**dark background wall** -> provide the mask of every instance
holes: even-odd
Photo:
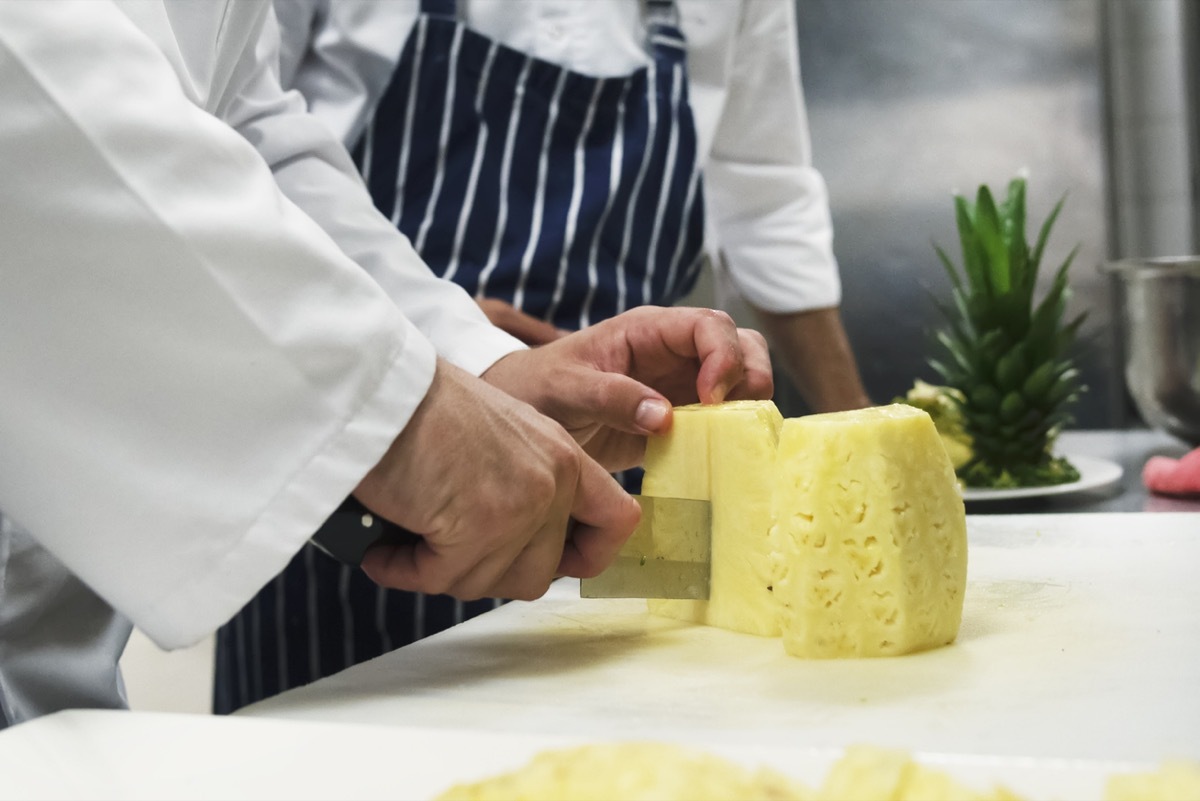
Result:
[[[941,322],[929,293],[946,299],[950,287],[931,245],[935,240],[957,258],[952,193],[972,194],[981,182],[1000,192],[1018,172],[1027,176],[1030,229],[1034,231],[1061,196],[1068,199],[1050,242],[1043,270],[1046,280],[1075,244],[1081,247],[1072,270],[1070,314],[1087,311],[1086,338],[1078,354],[1089,391],[1077,407],[1075,428],[1138,424],[1124,388],[1116,293],[1099,266],[1113,255],[1175,255],[1191,249],[1190,194],[1181,55],[1183,9],[1190,0],[796,0],[801,63],[816,165],[828,182],[844,294],[843,314],[869,393],[880,403],[904,392],[915,378],[935,379],[925,361],[934,349],[930,334]],[[793,389],[781,377],[777,401],[788,416],[806,411]],[[734,316],[749,323],[750,313],[735,304]]]

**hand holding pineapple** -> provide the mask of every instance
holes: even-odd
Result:
[[[639,307],[536,349],[514,353],[499,361],[483,375],[486,381],[525,401],[564,426],[584,448],[587,453],[611,471],[625,469],[642,463],[647,435],[665,433],[671,425],[671,406],[696,402],[711,403],[725,400],[770,398],[773,390],[772,371],[764,338],[755,331],[738,328],[724,312],[695,308]]]

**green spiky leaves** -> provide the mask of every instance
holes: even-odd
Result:
[[[987,185],[980,186],[974,203],[956,195],[955,210],[962,255],[961,270],[940,246],[933,246],[952,284],[952,305],[938,304],[948,324],[936,335],[945,355],[929,362],[947,384],[960,391],[963,425],[974,442],[975,458],[958,472],[969,486],[1017,486],[1062,483],[1079,477],[1073,468],[1051,455],[1053,439],[1070,418],[1069,408],[1083,390],[1071,353],[1084,315],[1065,321],[1069,270],[1078,247],[1060,264],[1041,302],[1034,302],[1041,261],[1052,229],[1066,199],[1059,201],[1042,225],[1033,248],[1026,239],[1026,182],[1020,178],[1009,183],[1005,200],[998,205]]]

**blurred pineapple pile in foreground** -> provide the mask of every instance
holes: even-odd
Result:
[[[1001,786],[989,788],[970,787],[943,771],[922,765],[902,751],[860,746],[847,749],[845,755],[832,765],[822,784],[815,790],[777,771],[766,768],[748,769],[730,760],[695,749],[657,742],[625,742],[597,744],[543,752],[518,770],[474,783],[452,786],[437,801],[692,801],[1032,801]],[[1200,797],[1200,765],[1173,761],[1150,773],[1111,775],[1106,784],[1103,801],[1192,801]]]

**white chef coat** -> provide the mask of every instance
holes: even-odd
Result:
[[[225,621],[283,566],[385,451],[429,389],[437,353],[476,373],[521,345],[489,325],[467,294],[431,274],[388,220],[378,215],[342,147],[276,81],[277,47],[266,3],[232,0],[199,2],[50,0],[0,3],[0,304],[0,523],[0,699],[16,697],[4,664],[15,646],[5,632],[28,631],[40,608],[12,555],[14,520],[96,594],[78,596],[85,607],[108,602],[165,648],[190,644]],[[41,626],[51,684],[58,663],[87,649],[65,632]],[[45,607],[63,600],[47,580]],[[17,710],[16,720],[47,710]]]
[[[688,46],[689,89],[703,159],[711,249],[719,248],[733,286],[753,307],[781,313],[836,306],[840,301],[840,282],[834,257],[827,191],[821,175],[812,167],[810,138],[800,79],[794,8],[791,0],[676,0]],[[355,144],[388,83],[419,8],[419,0],[275,0],[282,33],[281,72],[284,85],[299,89],[312,108],[350,148]],[[624,75],[646,64],[644,20],[638,0],[458,0],[460,15],[473,28],[503,44],[580,72],[601,76]]]

